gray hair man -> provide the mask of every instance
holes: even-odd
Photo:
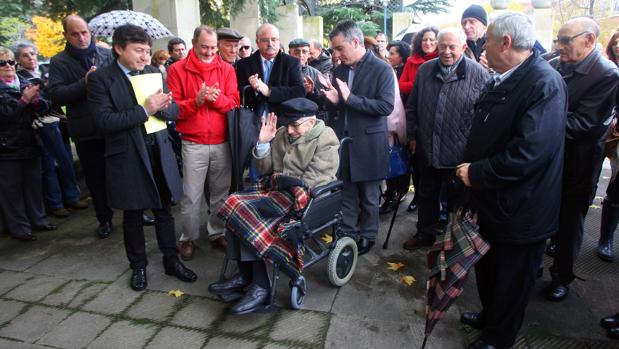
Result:
[[[315,68],[323,74],[327,75],[332,73],[333,68],[333,64],[330,56],[324,49],[322,44],[319,40],[313,39],[310,42],[310,52],[309,65]]]
[[[301,38],[293,39],[289,44],[289,54],[294,57],[299,59],[301,66],[301,71],[303,75],[305,92],[307,98],[319,104],[320,104],[322,96],[320,94],[320,90],[322,86],[319,81],[319,78],[321,74],[318,70],[308,65],[308,61],[310,54],[310,43],[308,40]]]
[[[559,56],[551,61],[551,65],[563,76],[569,92],[569,101],[566,130],[566,147],[559,227],[556,237],[556,249],[552,271],[553,282],[546,290],[545,297],[552,301],[560,301],[567,296],[569,283],[575,278],[573,267],[582,243],[585,216],[595,194],[603,159],[603,145],[610,122],[609,117],[616,102],[616,94],[619,74],[614,63],[605,58],[596,46],[600,28],[594,20],[584,17],[571,19],[561,27],[557,35],[556,46]],[[602,245],[614,229],[605,228],[605,236],[601,236]],[[606,220],[611,210],[619,211],[605,202]],[[612,254],[612,242],[610,242],[610,251]]]
[[[480,313],[464,312],[461,317],[462,322],[481,330],[480,336],[468,348],[508,348],[513,345],[523,320],[526,307],[535,283],[536,273],[542,260],[546,239],[556,232],[558,224],[561,178],[563,159],[567,97],[566,87],[559,74],[534,50],[533,24],[527,16],[521,13],[504,13],[488,26],[486,48],[489,66],[497,72],[476,103],[471,129],[464,154],[464,162],[457,167],[456,176],[469,188],[472,202],[477,209],[480,234],[493,246],[475,265],[477,285],[482,306]]]
[[[394,86],[395,82],[393,70],[385,61],[381,60],[365,49],[363,33],[354,21],[339,22],[329,35],[332,48],[340,54],[342,64],[335,69],[332,82],[324,81],[326,87],[323,91],[326,99],[339,113],[340,117],[337,122],[336,128],[340,136],[352,137],[352,142],[342,157],[342,174],[344,183],[343,216],[342,228],[346,231],[359,234],[358,248],[360,255],[368,252],[374,244],[378,233],[379,215],[378,203],[380,194],[379,184],[388,174],[389,164],[386,116],[393,112],[395,99]]]
[[[423,246],[431,246],[434,242],[437,233],[443,230],[439,222],[440,188],[448,188],[448,212],[452,204],[453,198],[454,168],[461,163],[474,111],[474,105],[490,75],[482,66],[473,60],[466,58],[463,53],[466,48],[466,37],[460,28],[446,28],[438,33],[438,46],[439,58],[428,61],[419,68],[412,93],[409,97],[406,108],[408,136],[412,153],[418,152],[418,168],[420,176],[420,184],[416,193],[418,204],[417,234],[404,243],[404,248],[410,250]]]

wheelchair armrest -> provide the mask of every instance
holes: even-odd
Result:
[[[311,197],[314,198],[320,196],[325,193],[331,192],[337,190],[342,190],[343,186],[343,182],[340,180],[336,180],[332,182],[315,188],[315,189],[311,191]]]

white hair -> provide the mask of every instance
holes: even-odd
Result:
[[[493,39],[498,40],[506,36],[510,37],[512,41],[512,47],[518,51],[527,51],[533,48],[535,41],[534,27],[531,19],[522,13],[513,12],[509,12],[501,15],[494,19],[491,23],[492,29],[488,34],[493,36]]]
[[[465,44],[467,39],[465,34],[462,30],[462,29],[454,27],[447,27],[447,28],[440,30],[437,36],[437,42],[441,42],[442,37],[446,34],[452,34],[456,36],[459,40],[461,44]]]

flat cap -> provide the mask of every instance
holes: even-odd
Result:
[[[310,46],[310,42],[308,40],[301,38],[297,38],[289,42],[289,49],[305,46]]]
[[[217,29],[217,35],[219,40],[237,40],[237,41],[243,38],[243,35],[236,31],[232,29],[223,27],[225,28],[221,28]]]
[[[297,97],[286,101],[280,104],[279,110],[281,115],[278,115],[278,123],[282,125],[286,125],[291,123],[299,119],[304,117],[315,116],[318,112],[319,108],[317,104],[310,100],[306,98],[301,97]]]

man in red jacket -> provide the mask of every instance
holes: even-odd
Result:
[[[193,256],[196,241],[200,234],[200,209],[204,196],[206,184],[209,195],[207,199],[211,214],[208,220],[207,229],[211,243],[216,249],[225,250],[224,223],[215,216],[228,193],[230,185],[231,159],[227,136],[226,113],[239,104],[236,74],[232,66],[221,59],[217,52],[217,34],[212,28],[202,25],[195,29],[192,41],[193,47],[186,58],[171,66],[168,72],[167,83],[180,109],[180,113],[176,125],[177,131],[182,134],[183,184],[184,197],[181,202],[181,211],[182,231],[180,252],[183,260],[190,260]]]

